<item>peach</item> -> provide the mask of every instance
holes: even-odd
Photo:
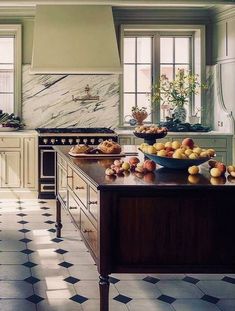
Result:
[[[198,154],[193,152],[193,154],[192,152],[189,156],[189,159],[198,159]]]
[[[142,143],[139,147],[142,151],[144,147],[148,146],[148,144],[146,143]]]
[[[199,173],[199,169],[198,166],[192,166],[188,168],[188,173],[191,175],[195,175]]]
[[[156,148],[153,146],[148,146],[147,149],[148,150],[147,153],[152,154],[156,154],[157,152]]]
[[[166,142],[165,144],[165,148],[172,148],[172,142]]]
[[[173,151],[169,151],[168,153],[167,151],[167,157],[172,158],[174,153]]]
[[[147,172],[144,176],[144,181],[149,183],[153,183],[155,179],[155,174],[152,172]]]
[[[153,145],[156,150],[159,151],[165,149],[165,145],[162,143],[156,143]]]
[[[145,169],[150,172],[155,170],[156,168],[156,163],[154,161],[150,160],[145,160],[143,165],[144,169]]]
[[[207,152],[211,158],[212,157],[215,155],[215,150],[213,149],[207,149]]]
[[[129,160],[129,164],[132,166],[136,166],[140,161],[137,157],[130,157]]]
[[[202,151],[200,154],[200,157],[203,158],[207,158],[208,157],[208,153],[206,151]]]
[[[186,149],[185,151],[185,155],[189,156],[189,155],[193,153],[193,150],[191,149]]]
[[[193,152],[199,155],[201,154],[202,150],[200,147],[197,147],[193,149]]]
[[[230,172],[235,172],[235,166],[231,165],[230,164],[227,168],[227,172],[230,174],[232,173]]]
[[[223,175],[224,173],[225,175],[226,169],[226,168],[225,164],[221,162],[217,162],[215,165],[215,167],[219,169]]]
[[[182,158],[182,153],[178,152],[175,151],[172,156],[173,158],[178,159],[182,159],[183,157]]]
[[[177,149],[179,149],[181,145],[179,141],[173,141],[172,144],[172,148],[176,150]]]
[[[222,174],[221,170],[219,170],[219,169],[215,167],[211,169],[210,172],[211,176],[214,177],[220,177]]]
[[[194,143],[192,139],[190,138],[186,138],[182,141],[182,145],[185,146],[189,147],[191,149],[195,148],[194,147]]]
[[[214,168],[216,165],[217,161],[215,160],[209,160],[208,163],[210,167],[210,168]]]

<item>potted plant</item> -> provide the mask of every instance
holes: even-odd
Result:
[[[139,108],[138,106],[134,106],[133,108],[132,106],[132,116],[136,121],[137,125],[142,125],[144,120],[146,119],[148,115],[147,110],[147,109],[148,108],[144,107]]]
[[[191,74],[183,69],[178,69],[174,80],[170,81],[166,75],[162,75],[158,83],[154,87],[152,98],[152,102],[160,102],[161,100],[161,105],[168,105],[173,112],[174,116],[174,119],[179,119],[183,123],[186,119],[186,111],[185,106],[193,95],[198,94],[201,88],[206,88],[206,85],[199,82],[199,76],[196,74]]]

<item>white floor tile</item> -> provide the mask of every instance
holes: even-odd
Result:
[[[173,304],[174,309],[177,311],[219,311],[219,308],[214,304],[210,303],[206,301],[195,299],[177,299]]]
[[[59,281],[52,281],[50,279],[45,281],[40,281],[35,284],[34,283],[34,288],[35,294],[39,295],[40,296],[49,300],[52,299],[68,299],[76,294],[76,292],[73,286],[68,284],[67,282]]]
[[[17,251],[18,252],[7,252],[3,251],[5,252],[0,252],[0,263],[1,265],[8,264],[8,265],[13,264],[22,264],[28,261],[28,257],[27,255]]]
[[[204,295],[203,294],[195,285],[182,281],[178,280],[177,281],[173,280],[174,281],[165,280],[161,280],[163,281],[159,281],[156,285],[163,294],[175,298],[200,298]]]
[[[221,299],[217,304],[219,308],[223,311],[234,311],[235,309],[235,299]]]
[[[26,244],[22,242],[18,241],[11,240],[9,241],[0,241],[0,251],[20,251],[25,249],[26,248]]]
[[[24,311],[36,311],[36,308],[34,304],[24,299],[1,299],[0,302],[0,310],[5,311],[17,311],[15,310]]]
[[[0,265],[0,279],[5,281],[10,280],[23,280],[31,276],[30,269],[22,265]]]
[[[77,265],[79,264],[80,265],[84,264],[87,265],[92,264],[94,265],[95,263],[89,252],[82,250],[84,251],[78,252],[76,251],[72,252],[68,251],[70,252],[66,253],[63,255],[65,260]],[[65,246],[60,245],[60,249],[61,248],[65,250],[68,250],[65,244]]]
[[[115,284],[116,287],[119,293],[123,295],[127,296],[131,298],[149,298],[153,299],[156,298],[161,295],[161,293],[157,287],[153,284],[147,282],[141,281],[135,280],[137,281],[121,281]]]
[[[99,285],[98,281],[93,281],[89,280],[91,281],[80,281],[75,284],[74,285],[76,291],[78,295],[81,295],[87,298],[92,299],[98,299],[100,295],[99,292]],[[110,298],[116,297],[119,294],[117,290],[114,285],[110,284],[109,295]]]
[[[213,296],[219,298],[231,299],[235,299],[235,284],[227,283],[229,282],[219,281],[201,281],[197,283],[197,285],[205,294]]]
[[[29,297],[29,296],[33,295],[33,290],[32,285],[27,283],[24,281],[0,281],[0,298],[16,298],[20,299]]]
[[[59,277],[63,277],[63,279],[70,276],[68,269],[62,267],[54,264],[50,265],[44,266],[39,265],[32,268],[31,269],[32,276],[36,277],[41,280],[45,280],[47,278],[59,276]]]
[[[173,309],[169,304],[159,301],[155,299],[135,299],[131,301],[130,301],[127,305],[130,311],[145,311],[143,310],[152,311],[173,311]]]
[[[71,300],[67,299],[55,299],[51,298],[53,299],[47,299],[40,302],[37,306],[37,311],[83,311],[82,306],[79,304]]]
[[[99,311],[99,300],[93,299],[87,301],[82,304],[83,311]],[[128,310],[125,304],[112,300],[110,300],[109,305],[110,311],[128,311]]]
[[[81,280],[93,280],[97,281],[99,278],[99,274],[97,270],[97,266],[90,264],[91,265],[81,264],[77,264],[69,268],[68,269],[68,270],[71,276],[75,277]]]

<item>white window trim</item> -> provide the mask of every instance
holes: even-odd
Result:
[[[14,114],[18,116],[21,116],[21,104],[22,82],[22,29],[21,25],[17,24],[1,24],[0,27],[0,35],[10,36],[14,36],[14,62],[15,60],[14,68],[15,72],[14,77]]]
[[[205,25],[182,25],[178,24],[172,25],[166,25],[162,24],[156,25],[139,25],[135,24],[131,25],[129,24],[127,25],[123,24],[120,28],[120,44],[121,64],[123,67],[123,53],[124,49],[123,44],[124,40],[124,34],[134,32],[141,32],[145,33],[154,32],[158,32],[171,31],[175,33],[185,31],[185,32],[189,31],[194,33],[194,44],[193,42],[194,50],[193,48],[194,57],[193,61],[194,72],[199,74],[200,81],[206,81],[206,55],[205,32]],[[123,76],[120,76],[120,108],[119,127],[128,127],[123,124],[122,120],[123,112]],[[205,93],[202,89],[201,94],[201,123],[203,124],[207,123],[206,118],[206,113],[204,113],[206,107],[205,98]]]

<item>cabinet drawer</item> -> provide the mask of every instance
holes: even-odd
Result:
[[[81,227],[81,211],[79,203],[77,202],[73,196],[71,191],[69,191],[68,194],[68,208],[69,212],[71,215],[76,226],[80,229]]]
[[[81,209],[81,232],[84,238],[88,244],[91,248],[95,255],[97,256],[98,252],[97,251],[97,231],[93,225]]]
[[[59,155],[58,154],[57,159],[58,164],[60,164],[62,166],[66,169],[66,161]]]
[[[1,137],[0,140],[0,148],[20,148],[20,140],[22,139],[18,138]]]
[[[73,171],[71,167],[69,166],[68,165],[67,174],[68,181],[68,185],[72,190],[73,188]]]
[[[73,190],[76,195],[86,208],[87,208],[87,201],[88,187],[86,183],[80,176],[75,173],[73,173]]]
[[[97,190],[96,192],[93,188],[89,187],[89,194],[88,198],[89,198],[88,202],[89,210],[90,214],[95,218],[96,221],[98,218],[98,195]]]

